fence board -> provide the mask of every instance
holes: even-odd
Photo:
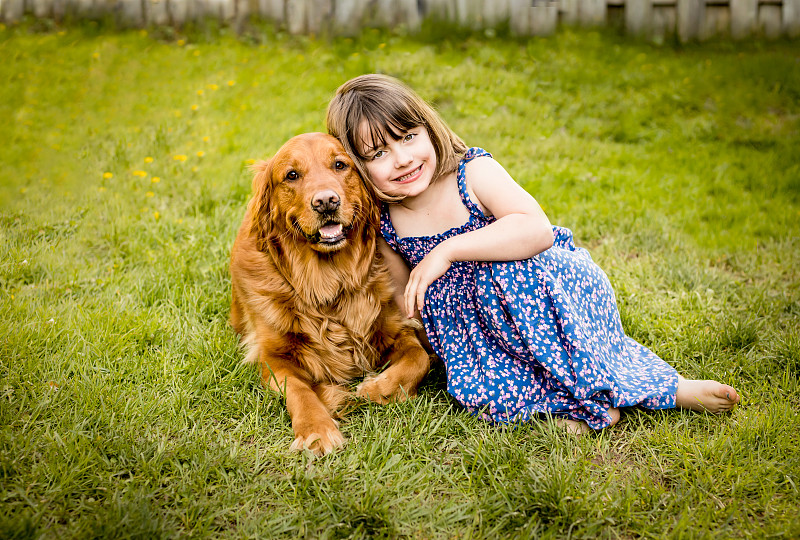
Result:
[[[35,16],[40,18],[47,17],[51,15],[52,3],[48,0],[32,0],[32,11]]]
[[[731,13],[729,7],[725,5],[706,4],[705,15],[703,25],[701,29],[701,38],[716,35],[730,35],[731,31]]]
[[[289,33],[294,34],[303,34],[306,30],[307,0],[294,0],[286,3],[286,22]]]
[[[625,24],[627,32],[637,35],[642,35],[650,32],[653,20],[653,7],[652,0],[639,0],[637,1],[628,1],[625,6]]]
[[[402,12],[402,20],[410,30],[415,31],[421,27],[422,17],[416,0],[399,0],[399,4]]]
[[[663,41],[667,35],[675,35],[676,29],[677,12],[675,5],[654,7],[653,12],[653,22],[651,28],[652,35],[655,40]]]
[[[561,16],[564,23],[568,25],[576,25],[579,21],[579,0],[561,0],[560,5]]]
[[[497,0],[493,2],[487,1],[483,1],[482,15],[484,23],[487,28],[495,27],[509,19],[509,4],[508,0]]]
[[[680,40],[684,42],[700,39],[705,17],[705,0],[677,0],[677,32]]]
[[[165,25],[169,23],[169,15],[167,9],[167,5],[165,0],[151,0],[144,3],[145,9],[145,18],[148,23],[158,25]]]
[[[741,39],[750,36],[756,30],[758,10],[758,0],[730,0],[731,30],[731,36],[735,39]]]
[[[65,16],[67,12],[67,0],[54,0],[52,3],[52,15],[56,21],[61,21]]]
[[[558,21],[558,3],[555,1],[549,1],[545,3],[536,2],[530,9],[529,15],[530,19],[530,34],[539,36],[549,35],[555,32]]]
[[[769,4],[760,6],[758,14],[758,27],[765,37],[771,39],[775,39],[780,36],[782,21],[781,23],[782,6],[773,4]]]
[[[479,29],[482,25],[482,8],[483,0],[458,0],[457,4],[459,12],[459,23],[462,27],[466,27],[474,29]]]
[[[318,35],[327,28],[327,22],[330,21],[333,14],[333,0],[311,0],[308,2],[307,21],[307,32]]]
[[[272,20],[279,24],[285,22],[285,6],[283,0],[259,0],[259,14],[265,18]]]
[[[530,5],[529,0],[510,0],[509,4],[510,14],[510,28],[513,33],[519,35],[527,35],[530,29],[529,18],[529,11]]]
[[[607,10],[607,5],[606,0],[583,0],[579,4],[579,20],[581,24],[592,26],[602,25],[606,22]]]
[[[186,0],[170,0],[166,7],[167,15],[174,25],[181,27],[191,20],[190,13],[190,3]]]
[[[120,9],[120,16],[122,20],[122,24],[126,26],[142,27],[146,26],[145,12],[141,2],[121,2]]]
[[[800,36],[800,0],[783,0],[782,11],[782,22],[783,32],[790,37],[796,37]]]
[[[334,23],[338,32],[347,35],[354,35],[358,33],[362,25],[363,0],[337,0],[334,7]]]
[[[0,9],[0,14],[2,14],[4,20],[13,23],[18,21],[23,17],[25,5],[23,0],[4,0]]]

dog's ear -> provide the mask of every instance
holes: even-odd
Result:
[[[254,175],[252,183],[252,188],[253,196],[250,203],[251,231],[260,241],[271,234],[273,226],[271,199],[272,191],[272,160],[262,160],[252,165],[250,168]]]
[[[363,190],[364,195],[363,199],[367,206],[364,213],[367,220],[368,225],[375,228],[379,228],[381,215],[382,202],[377,192],[371,184],[364,179],[359,173],[361,189]]]

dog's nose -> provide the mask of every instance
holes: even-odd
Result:
[[[337,210],[340,204],[340,198],[338,194],[332,190],[324,190],[315,194],[312,198],[311,205],[314,211],[321,213],[331,212]]]

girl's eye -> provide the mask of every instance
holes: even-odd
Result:
[[[293,181],[297,180],[299,178],[299,174],[295,171],[294,170],[290,170],[285,176],[286,180]]]
[[[373,154],[372,160],[377,159],[381,157],[385,154],[385,151],[381,150],[380,150]]]
[[[404,141],[407,142],[413,139],[416,135],[416,133],[407,133],[404,138]]]
[[[337,160],[334,164],[335,169],[338,170],[343,170],[347,167],[346,163],[345,163],[342,161]]]

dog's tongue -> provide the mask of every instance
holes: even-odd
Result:
[[[341,224],[335,223],[331,223],[323,226],[319,229],[321,236],[328,237],[334,237],[342,234],[343,228]]]

